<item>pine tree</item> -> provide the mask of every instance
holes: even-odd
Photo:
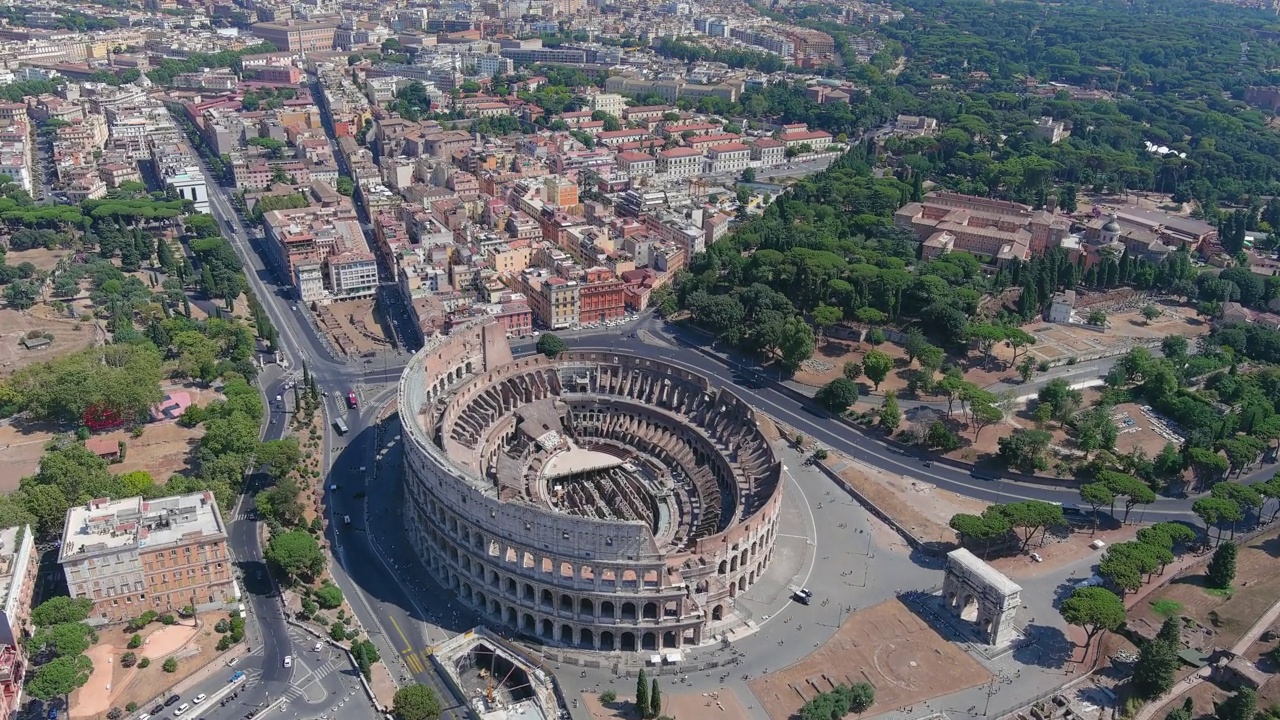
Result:
[[[1234,579],[1236,571],[1237,553],[1237,546],[1232,542],[1228,541],[1218,546],[1207,568],[1206,575],[1206,581],[1210,588],[1224,589],[1228,588]]]
[[[652,680],[650,695],[650,709],[648,717],[655,718],[661,714],[661,693],[658,680],[656,677]]]
[[[184,315],[188,318],[192,318],[192,313],[189,298],[184,295],[183,299],[183,303]]]
[[[636,706],[640,712],[641,718],[647,716],[647,712],[650,707],[649,698],[649,684],[644,670],[642,667],[637,680],[636,691]]]

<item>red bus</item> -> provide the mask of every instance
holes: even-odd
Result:
[[[347,394],[347,401],[349,408],[354,409],[358,406],[358,400],[355,392],[350,390]]]

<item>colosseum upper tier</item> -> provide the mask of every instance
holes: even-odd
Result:
[[[497,624],[554,644],[591,650],[643,651],[699,645],[747,621],[733,599],[758,580],[770,563],[781,496],[781,464],[757,424],[754,410],[735,395],[680,367],[642,357],[602,351],[571,351],[553,360],[540,355],[515,360],[499,325],[480,321],[432,341],[412,359],[399,384],[399,411],[406,441],[406,526],[413,547],[440,582]]]

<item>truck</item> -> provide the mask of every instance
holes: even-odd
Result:
[[[358,405],[358,399],[356,394],[353,390],[349,390],[346,397],[346,401],[350,409],[356,409]]]
[[[348,428],[342,418],[335,418],[333,422],[333,426],[339,435],[346,435],[348,431]]]

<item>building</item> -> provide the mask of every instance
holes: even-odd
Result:
[[[399,413],[404,430],[405,526],[409,546],[441,585],[491,623],[542,641],[586,651],[664,653],[671,657],[744,626],[750,618],[737,611],[734,600],[769,573],[782,497],[782,467],[747,402],[688,370],[663,361],[611,352],[569,351],[554,359],[534,355],[514,361],[500,324],[487,317],[433,338],[410,360],[399,385]]]
[[[348,252],[330,256],[327,260],[329,275],[329,288],[337,300],[371,296],[375,293],[379,283],[377,264],[373,254],[368,252]]]
[[[774,166],[785,162],[786,144],[771,138],[761,138],[752,143],[750,151],[752,161],[766,167]]]
[[[729,173],[736,173],[748,167],[750,163],[750,148],[740,143],[733,142],[713,146],[707,149],[706,166],[706,172],[710,174]]]
[[[624,292],[626,284],[607,269],[602,267],[594,267],[586,270],[584,282],[579,291],[579,322],[583,324],[603,322],[620,318],[625,314],[625,301]]]
[[[295,290],[300,301],[308,305],[323,299],[325,294],[325,282],[323,268],[320,263],[305,262],[294,265],[295,281]]]
[[[1061,245],[1068,236],[1070,225],[1066,218],[1022,204],[935,190],[927,194],[921,202],[908,203],[894,214],[895,226],[914,232],[925,246],[924,253],[932,257],[955,250],[998,261],[1013,259],[1028,260],[1032,254],[1043,254],[1048,248]]]
[[[656,172],[657,160],[652,154],[630,151],[618,153],[615,159],[619,170],[625,173],[630,177],[637,177],[645,175],[651,175]]]
[[[626,107],[625,99],[621,94],[613,93],[597,93],[589,96],[589,107],[591,111],[602,111],[617,118],[621,118]]]
[[[1070,323],[1075,309],[1076,295],[1074,290],[1067,290],[1053,295],[1047,314],[1047,320],[1052,323],[1057,323],[1061,324]]]
[[[147,611],[176,612],[189,605],[199,610],[219,609],[232,601],[236,593],[227,546],[227,531],[211,491],[150,500],[137,497],[118,500],[103,497],[68,510],[58,558],[72,598],[89,598],[95,602],[89,621],[96,624],[126,621]]]
[[[4,593],[3,606],[0,610],[0,711],[6,717],[17,717],[22,694],[22,684],[25,676],[26,660],[23,642],[31,635],[30,610],[39,569],[39,560],[36,553],[34,534],[29,526],[17,526],[0,530],[0,590]]]
[[[294,53],[302,53],[334,50],[335,35],[340,23],[336,20],[309,22],[298,22],[290,20],[285,22],[259,22],[251,26],[251,33],[263,40],[271,43],[279,50]]]
[[[693,148],[683,147],[677,147],[659,152],[656,163],[657,170],[671,178],[690,177],[701,173],[704,157],[701,151]]]
[[[1033,131],[1033,135],[1037,138],[1042,139],[1051,144],[1055,144],[1069,137],[1071,133],[1069,125],[1066,121],[1056,121],[1050,117],[1040,117],[1035,124]]]

